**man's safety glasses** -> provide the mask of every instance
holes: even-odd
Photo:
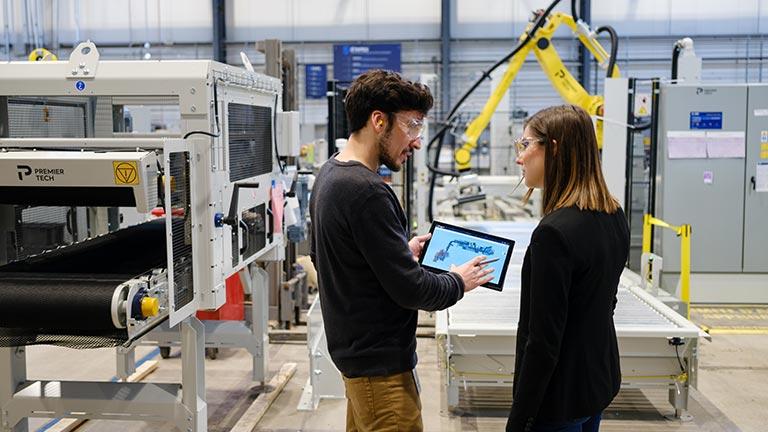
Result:
[[[398,116],[396,114],[396,119],[401,126],[403,131],[411,140],[415,140],[421,138],[424,128],[424,121],[419,119],[415,119],[403,120]]]

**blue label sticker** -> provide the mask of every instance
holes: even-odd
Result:
[[[82,91],[85,89],[86,85],[83,81],[80,80],[75,83],[75,86],[78,91]]]
[[[690,112],[690,129],[722,129],[723,112]]]
[[[326,97],[327,77],[327,65],[323,64],[306,64],[305,69],[305,78],[306,99],[322,99]]]

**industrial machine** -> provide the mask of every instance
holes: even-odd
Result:
[[[282,260],[284,194],[279,150],[295,146],[298,116],[280,111],[280,80],[211,61],[100,61],[97,47],[89,42],[76,46],[68,61],[0,64],[0,236],[5,264],[0,272],[0,431],[28,431],[28,417],[71,417],[91,419],[166,421],[183,431],[206,431],[207,425],[203,354],[205,346],[245,346],[254,356],[254,379],[265,381],[268,273],[255,263]],[[135,370],[134,349],[139,343],[156,342],[165,330],[182,346],[182,384],[114,382],[28,381],[26,374],[26,345],[49,344],[78,348],[117,347],[117,376],[124,379]],[[206,326],[194,316],[197,310],[216,310],[226,303],[225,279],[237,274],[254,298],[246,321]],[[130,130],[128,118],[137,126],[142,109],[168,121],[145,130]],[[47,238],[31,243],[27,237],[45,227]]]
[[[681,83],[661,83],[658,87],[658,123],[655,152],[656,170],[654,215],[667,220],[690,224],[692,228],[691,245],[691,298],[692,302],[737,303],[768,303],[768,254],[764,253],[768,240],[768,230],[763,222],[768,210],[768,87],[762,84],[710,84],[685,82]],[[680,273],[679,242],[673,233],[665,232],[655,236],[655,252],[664,257],[662,284],[669,290],[674,291]]]
[[[443,368],[444,398],[449,408],[466,407],[499,407],[507,409],[511,404],[515,359],[515,349],[520,297],[520,272],[524,254],[536,225],[535,221],[464,223],[469,228],[481,230],[515,240],[516,246],[507,274],[504,291],[500,293],[482,289],[472,291],[454,306],[437,314],[436,328],[439,350],[439,360]],[[669,390],[669,402],[674,406],[676,417],[684,416],[687,408],[689,387],[696,385],[699,337],[705,335],[697,327],[648,293],[639,276],[627,268],[620,280],[614,319],[618,339],[622,374],[622,388],[658,388]]]
[[[593,116],[603,116],[603,97],[598,95],[589,95],[579,82],[572,76],[562,61],[551,43],[552,36],[562,24],[570,28],[579,40],[595,57],[599,65],[608,71],[608,77],[619,77],[619,70],[615,63],[615,53],[618,41],[614,30],[608,26],[599,28],[595,31],[591,30],[588,24],[573,16],[558,12],[550,15],[544,11],[537,11],[533,16],[523,35],[519,38],[520,43],[509,59],[509,66],[490,96],[479,116],[470,122],[462,137],[463,145],[455,151],[455,160],[459,171],[470,170],[471,154],[481,134],[487,127],[503,96],[508,90],[528,55],[532,51],[550,81],[564,101],[580,106]],[[611,32],[612,43],[612,56],[608,54],[597,39],[597,34],[603,31]],[[598,120],[596,125],[599,147],[602,142],[602,121]]]
[[[768,256],[764,252],[768,231],[760,221],[768,211],[768,106],[768,86],[761,84],[709,84],[701,81],[701,59],[695,55],[692,41],[686,37],[675,44],[671,80],[661,79],[640,80],[620,78],[606,79],[606,137],[618,145],[606,147],[603,154],[603,166],[610,191],[623,203],[629,217],[635,248],[638,252],[643,213],[647,213],[676,225],[689,224],[691,228],[690,247],[691,301],[695,303],[768,303]],[[665,258],[660,285],[671,294],[676,294],[681,272],[680,240],[674,232],[655,230],[652,252]],[[649,120],[647,133],[632,124],[637,117],[637,98],[649,98],[647,109],[641,109]],[[638,264],[639,256],[635,252],[632,264]],[[647,88],[645,97],[639,89],[642,85]],[[645,144],[638,145],[637,137],[642,137]]]
[[[509,54],[489,68],[456,103],[432,137],[427,148],[434,151],[434,159],[427,165],[431,173],[428,203],[428,216],[431,221],[434,217],[435,186],[439,175],[458,179],[472,168],[472,155],[476,150],[478,141],[493,118],[500,119],[496,113],[500,103],[506,104],[506,93],[532,50],[536,58],[555,89],[566,102],[580,106],[595,118],[595,123],[598,145],[602,148],[604,103],[602,96],[589,94],[567,69],[551,43],[552,36],[562,24],[569,27],[585,48],[593,54],[600,67],[605,69],[608,77],[619,77],[619,70],[616,64],[616,54],[618,47],[618,36],[611,26],[603,26],[593,31],[586,22],[578,18],[575,1],[571,1],[572,15],[552,11],[561,0],[555,0],[544,10],[535,11],[517,45]],[[485,79],[491,79],[494,87],[480,114],[469,123],[463,133],[459,133],[458,147],[454,151],[452,165],[456,169],[448,170],[439,168],[441,154],[446,136],[459,129],[459,109],[468,96],[476,90]],[[465,203],[484,199],[481,192],[466,196],[459,195],[457,199],[459,207]],[[598,33],[607,32],[611,38],[610,55],[597,40]],[[522,183],[519,176],[515,179],[510,176],[505,181],[510,187],[514,187],[513,180]],[[507,70],[501,75],[495,73],[496,69],[508,62]],[[491,128],[491,135],[499,135],[499,128]],[[494,157],[503,157],[503,152],[496,150]],[[493,172],[492,175],[513,174],[504,172]]]

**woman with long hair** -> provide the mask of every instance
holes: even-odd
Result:
[[[602,174],[594,127],[590,116],[581,108],[570,104],[544,109],[527,120],[522,137],[516,141],[517,163],[521,166],[528,191],[526,200],[535,189],[541,189],[543,218],[533,233],[523,263],[521,278],[521,300],[516,352],[513,401],[506,431],[527,431],[590,432],[598,430],[602,412],[618,393],[621,380],[617,342],[613,320],[618,283],[629,252],[629,232],[625,216],[618,202],[609,193]]]

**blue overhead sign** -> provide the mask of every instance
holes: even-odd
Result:
[[[305,64],[305,83],[306,99],[322,99],[326,97],[327,77],[327,65],[323,64]]]
[[[344,82],[350,82],[359,75],[371,69],[383,69],[401,73],[401,44],[358,44],[354,45],[344,44],[340,45],[334,45],[334,78],[339,81]]]

